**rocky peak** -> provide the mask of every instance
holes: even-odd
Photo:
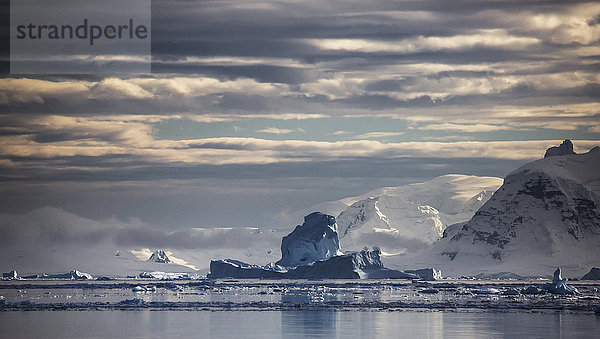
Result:
[[[160,263],[172,263],[171,259],[168,257],[164,250],[157,250],[159,251],[155,251],[147,261],[155,262]]]
[[[560,156],[567,155],[576,154],[573,150],[573,143],[568,139],[567,139],[563,141],[563,142],[560,146],[556,146],[548,148],[545,153],[544,158],[552,156]]]

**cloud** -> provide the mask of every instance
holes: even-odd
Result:
[[[93,83],[82,81],[76,81],[54,82],[44,80],[30,79],[18,79],[6,78],[0,80],[0,104],[7,105],[18,103],[29,103],[27,102],[44,103],[46,97],[54,97],[74,95],[73,96],[85,95],[89,90]]]
[[[294,130],[286,129],[281,129],[273,127],[269,127],[271,128],[267,128],[256,131],[259,133],[275,134],[279,135],[284,134],[288,134],[294,132]]]
[[[406,134],[403,132],[368,132],[370,133],[366,133],[355,136],[354,139],[374,139],[390,137],[399,136]]]
[[[96,84],[90,88],[89,98],[103,98],[107,99],[122,98],[128,98],[141,99],[152,98],[153,94],[136,84],[129,81],[116,78],[106,78]]]
[[[592,126],[588,128],[588,132],[593,133],[600,133],[600,125],[594,125],[596,126]]]
[[[379,53],[383,52],[402,53],[414,53],[424,51],[457,50],[468,49],[479,46],[508,49],[520,49],[541,42],[537,38],[522,36],[514,36],[501,29],[489,29],[485,30],[480,30],[470,34],[455,35],[447,37],[435,36],[421,36],[410,39],[405,39],[394,41],[354,39],[321,39],[309,40],[308,43],[325,50],[334,50],[353,51],[367,53]]]
[[[515,128],[503,125],[476,124],[464,124],[444,123],[439,124],[430,124],[423,126],[417,127],[418,130],[443,131],[454,131],[471,133],[478,132],[487,132],[505,130],[511,130]]]
[[[59,190],[65,204],[82,204],[95,200],[101,189],[78,194],[80,187],[107,182],[129,188],[85,209],[109,214],[112,207],[127,215],[136,202],[187,183],[200,178],[228,178],[211,187],[212,194],[234,189],[228,182],[274,177],[290,182],[292,177],[303,178],[278,193],[287,199],[264,200],[243,196],[255,205],[239,203],[234,214],[206,193],[201,200],[191,193],[168,208],[180,212],[168,217],[157,211],[174,198],[157,199],[140,208],[151,220],[181,218],[189,221],[210,215],[214,225],[227,218],[245,223],[254,214],[254,221],[266,220],[274,209],[283,210],[297,204],[297,196],[319,191],[303,201],[323,199],[323,195],[340,195],[398,178],[389,168],[402,168],[416,176],[475,171],[502,175],[527,160],[539,158],[546,148],[569,136],[581,152],[597,144],[600,80],[598,69],[598,3],[579,1],[539,3],[530,1],[456,1],[427,0],[417,2],[361,1],[290,1],[249,5],[238,0],[225,2],[154,0],[152,22],[161,27],[153,36],[153,74],[123,76],[95,75],[6,76],[0,80],[0,179],[14,190],[1,197],[5,211],[50,202]],[[415,129],[397,129],[408,142],[381,142],[400,139],[388,134],[369,134],[407,124]],[[319,188],[319,177],[331,178],[333,172],[344,179],[326,190]],[[143,185],[162,179],[172,181],[140,198]],[[194,200],[207,207],[202,215],[195,214]],[[195,186],[196,192],[205,192],[207,183],[202,181]],[[118,55],[108,61],[131,60],[132,56]],[[43,195],[25,193],[48,186]],[[277,127],[280,134],[255,132]],[[70,182],[77,183],[64,192],[61,187]],[[361,133],[361,140],[344,140]],[[133,189],[125,183],[141,183]],[[20,205],[13,198],[21,194]]]

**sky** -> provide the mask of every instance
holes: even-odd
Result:
[[[119,224],[138,225],[179,234],[192,227],[260,227],[289,229],[302,222],[289,216],[318,203],[361,194],[375,188],[416,182],[451,173],[504,177],[519,166],[543,156],[545,149],[569,137],[581,153],[600,143],[600,3],[567,1],[230,1],[152,1],[152,73],[119,75],[3,75],[0,80],[0,212],[3,217],[60,210],[88,220],[119,220]]]

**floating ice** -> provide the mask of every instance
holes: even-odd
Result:
[[[561,276],[561,270],[562,269],[558,268],[554,273],[554,275],[552,283],[542,285],[542,289],[554,294],[559,294],[563,295],[568,294],[578,294],[577,289],[573,287],[566,284],[567,280],[565,277],[564,280]]]
[[[328,259],[334,256],[342,254],[340,250],[340,246],[336,220],[333,216],[318,212],[314,212],[304,217],[304,224],[296,226],[293,232],[283,237],[281,246],[282,258],[275,264],[286,267],[294,267],[302,265],[306,265],[316,261]]]
[[[75,269],[67,273],[59,274],[47,274],[37,275],[25,277],[27,279],[61,279],[82,280],[92,280],[93,278],[90,274],[82,272],[79,271]]]
[[[11,271],[6,273],[3,273],[2,278],[8,280],[14,279],[18,279],[18,276],[16,271],[14,270]]]
[[[406,270],[405,273],[415,274],[419,276],[420,279],[428,281],[433,281],[442,279],[442,275],[440,270],[437,270],[433,268],[423,268],[425,269],[410,270]]]
[[[188,273],[173,273],[157,271],[153,271],[155,272],[143,272],[139,274],[139,278],[146,279],[170,280],[194,279],[199,277],[196,275],[191,275]]]

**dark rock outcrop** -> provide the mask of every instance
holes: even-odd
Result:
[[[600,268],[598,267],[592,267],[590,271],[581,278],[581,280],[600,280]]]
[[[573,149],[573,143],[568,139],[567,139],[563,141],[563,142],[560,146],[556,146],[548,148],[545,153],[544,157],[555,156],[560,156],[567,155],[576,154]]]

